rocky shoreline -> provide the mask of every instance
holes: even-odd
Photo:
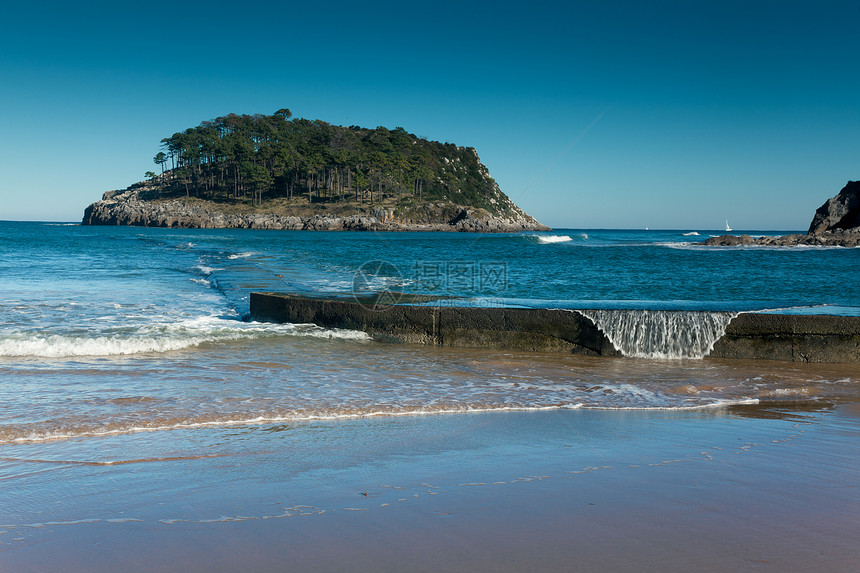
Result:
[[[702,244],[709,246],[756,246],[779,247],[813,246],[844,247],[851,248],[860,246],[860,231],[856,230],[839,230],[829,231],[818,234],[793,234],[781,236],[752,237],[746,234],[738,236],[734,235],[723,235],[707,239]]]
[[[310,216],[282,215],[255,211],[241,212],[230,212],[220,209],[216,203],[175,199],[153,201],[142,199],[138,188],[133,187],[120,191],[108,191],[103,198],[87,207],[82,220],[82,225],[121,225],[172,228],[228,228],[284,230],[347,231],[437,231],[460,232],[500,232],[545,231],[552,230],[514,206],[509,216],[494,216],[482,209],[472,208],[441,201],[428,203],[423,206],[426,217],[421,221],[397,219],[393,208],[378,207],[369,209],[367,213],[344,215],[315,214]]]
[[[849,181],[839,194],[825,202],[815,213],[807,234],[793,234],[781,236],[752,237],[748,235],[724,235],[710,238],[700,244],[710,246],[759,246],[782,247],[811,246],[843,247],[852,248],[860,246],[860,181]]]

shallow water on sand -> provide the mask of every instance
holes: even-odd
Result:
[[[73,362],[45,359],[0,363],[0,379],[16,381],[0,386],[3,407],[0,442],[4,446],[129,433],[175,432],[198,427],[281,423],[308,420],[506,410],[572,409],[695,409],[756,402],[844,402],[858,399],[860,373],[852,366],[709,360],[654,360],[569,356],[389,345],[380,343],[302,338],[298,340],[239,340],[167,354],[143,354],[132,357],[76,358]]]
[[[860,420],[825,409],[816,411],[760,405],[701,411],[596,411],[507,412],[301,422],[102,437],[96,449],[85,439],[14,447],[0,463],[0,484],[17,495],[6,499],[0,531],[0,562],[15,570],[48,570],[62,563],[65,571],[107,571],[131,558],[130,570],[172,570],[185,559],[190,570],[230,571],[238,567],[275,571],[289,562],[291,570],[345,569],[363,570],[396,569],[406,561],[417,570],[520,570],[527,565],[566,571],[574,558],[582,570],[659,570],[676,566],[718,571],[756,564],[767,571],[824,569],[846,572],[859,556],[860,502],[857,498]],[[158,553],[145,551],[157,543]]]

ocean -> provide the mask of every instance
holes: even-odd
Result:
[[[386,509],[471,484],[481,492],[491,484],[545,484],[556,473],[569,478],[622,464],[628,468],[666,462],[675,440],[683,441],[679,459],[705,459],[700,452],[731,448],[743,454],[757,444],[833,430],[831,448],[857,447],[858,425],[837,415],[843,405],[857,401],[860,372],[856,365],[815,365],[706,359],[708,344],[690,354],[676,338],[701,328],[715,337],[731,316],[741,311],[860,315],[860,249],[822,248],[703,247],[694,243],[721,231],[559,230],[544,233],[492,234],[299,232],[86,227],[69,223],[0,222],[0,492],[0,560],[19,570],[45,570],[75,545],[79,559],[70,570],[111,570],[115,561],[97,566],[77,542],[89,535],[125,544],[125,533],[214,524],[317,519],[318,541],[327,535],[322,515]],[[426,304],[587,309],[599,316],[600,309],[628,309],[633,317],[673,310],[689,311],[691,320],[659,334],[665,348],[639,348],[650,333],[630,335],[630,323],[601,325],[618,340],[628,336],[627,358],[603,358],[381,344],[358,332],[298,324],[257,323],[249,319],[249,294],[256,291],[345,296],[385,291],[396,304],[403,293],[428,296]],[[857,457],[838,463],[837,473],[857,477]],[[170,570],[187,547],[175,544],[162,570]],[[857,496],[834,501],[833,508],[857,507]],[[161,570],[141,553],[141,569]],[[570,459],[570,444],[588,445]],[[55,547],[37,559],[37,547]]]

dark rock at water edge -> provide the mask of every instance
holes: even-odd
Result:
[[[514,206],[505,215],[492,215],[485,210],[443,201],[429,201],[419,207],[422,215],[419,220],[398,218],[392,208],[376,207],[367,212],[347,215],[330,215],[320,212],[310,215],[287,215],[262,212],[232,212],[220,209],[218,204],[204,201],[187,201],[180,199],[152,201],[141,198],[139,188],[134,186],[126,190],[105,192],[103,199],[86,207],[82,221],[82,225],[120,225],[173,228],[226,228],[333,231],[450,231],[473,232],[507,232],[552,230]]]
[[[703,244],[709,246],[762,246],[781,247],[804,246],[834,246],[850,248],[860,246],[860,230],[855,229],[843,230],[842,228],[817,234],[793,234],[781,236],[752,237],[748,235],[723,235],[707,239]]]
[[[809,227],[808,234],[819,235],[829,231],[856,229],[860,226],[860,181],[849,181],[839,194],[826,202],[817,210]]]
[[[709,246],[835,246],[852,248],[860,246],[860,182],[850,180],[839,194],[825,202],[816,212],[806,235],[800,234],[793,234],[782,236],[754,237],[747,235],[724,235],[707,239],[703,244]]]

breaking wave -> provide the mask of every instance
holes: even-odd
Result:
[[[365,332],[339,329],[327,329],[309,324],[275,324],[251,322],[247,323],[218,317],[202,317],[173,323],[150,324],[126,332],[114,333],[52,334],[33,333],[5,335],[0,340],[0,357],[45,357],[54,358],[84,356],[112,356],[176,351],[204,344],[247,339],[287,336],[353,340],[370,340]]]
[[[535,238],[539,243],[544,244],[551,244],[558,243],[569,242],[573,240],[570,236],[564,235],[532,235],[531,237]]]
[[[233,260],[245,258],[260,254],[259,252],[248,251],[250,252],[245,252],[234,254],[228,255],[227,259]]]

